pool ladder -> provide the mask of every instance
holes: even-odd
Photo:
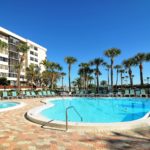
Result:
[[[77,110],[74,106],[70,106],[66,108],[66,132],[68,129],[68,111],[69,109],[73,109],[80,118],[82,122],[83,120],[83,119],[79,112]]]

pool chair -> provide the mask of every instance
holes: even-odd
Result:
[[[16,91],[12,91],[12,98],[18,98],[17,92]]]
[[[12,97],[10,96],[8,96],[8,92],[7,91],[3,91],[2,94],[2,99],[8,99]]]
[[[48,97],[48,93],[47,95],[46,91],[42,91],[43,96]]]
[[[147,95],[144,89],[141,89],[141,95],[139,96],[143,97],[147,97]]]
[[[123,96],[121,91],[119,91],[114,95],[117,97],[122,97]]]
[[[37,96],[34,91],[31,91],[31,96],[33,97],[37,97]]]
[[[44,97],[41,91],[38,91],[38,95],[36,96],[40,97]]]
[[[124,95],[125,97],[129,97],[130,95],[129,90],[125,90],[125,94]]]
[[[33,97],[28,90],[27,92],[26,90],[26,92],[25,96],[29,98],[29,97],[32,98]]]
[[[49,96],[53,96],[52,95],[50,91],[47,91],[47,95]]]
[[[141,97],[141,93],[140,90],[136,90],[135,93],[136,97]]]
[[[51,91],[52,96],[57,96],[55,92],[53,91]]]
[[[135,96],[135,92],[132,88],[130,91],[130,96],[133,97]]]

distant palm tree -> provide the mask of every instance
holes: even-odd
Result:
[[[72,63],[73,64],[78,60],[76,58],[69,56],[70,57],[65,57],[65,61],[68,65],[68,73],[69,87],[69,92],[71,92],[71,75],[70,75]]]
[[[150,59],[150,53],[147,53],[146,56],[146,61],[148,61],[149,63]]]
[[[109,49],[104,52],[105,56],[109,57],[111,60],[111,86],[113,89],[113,71],[114,59],[115,57],[121,54],[121,50],[117,48],[113,48]]]
[[[132,71],[131,67],[135,65],[134,59],[133,58],[129,58],[129,59],[123,61],[123,65],[124,65],[127,70],[128,68],[129,79],[130,77],[130,84],[132,88],[133,85],[132,72]]]
[[[91,65],[95,65],[96,67],[95,71],[96,69],[96,74],[97,88],[97,93],[99,93],[99,71],[100,73],[99,69],[100,65],[103,65],[104,64],[104,60],[101,58],[96,58],[90,62]]]
[[[17,83],[18,91],[20,91],[20,75],[22,67],[24,61],[28,50],[29,50],[29,45],[28,47],[27,43],[21,43],[17,45],[17,48],[16,46],[19,56],[19,62],[20,63],[16,64],[15,68],[17,69]]]
[[[26,77],[27,81],[33,85],[34,85],[37,80],[37,79],[40,80],[38,79],[39,74],[38,66],[33,64],[30,64],[29,67],[26,68]]]
[[[62,90],[64,87],[63,83],[64,77],[64,76],[67,74],[63,72],[60,73],[62,80]]]
[[[109,87],[109,81],[110,71],[111,65],[109,65],[109,64],[105,62],[104,65],[106,68],[105,70],[107,71],[107,81]]]
[[[123,73],[125,73],[125,70],[124,69],[120,69],[119,72],[120,72],[120,76],[121,86],[123,85]]]
[[[119,69],[121,69],[121,65],[117,65],[113,67],[116,69],[116,77],[117,75],[116,80],[116,87],[118,83],[118,77]]]
[[[134,59],[135,65],[139,65],[140,73],[140,80],[142,86],[144,84],[143,79],[143,62],[146,61],[146,54],[144,53],[139,53],[132,59]]]
[[[52,62],[48,62],[48,71],[52,74],[50,74],[51,88],[53,91],[54,87],[54,82],[56,78],[57,78],[59,73],[56,71],[61,71],[62,69],[62,68],[58,63]]]
[[[89,66],[91,65],[88,63],[80,63],[79,66],[80,67],[79,70],[78,74],[82,77],[83,77],[84,81],[84,89],[87,89],[88,85],[87,87],[88,81],[88,75],[89,75],[93,72],[92,68],[91,70]]]

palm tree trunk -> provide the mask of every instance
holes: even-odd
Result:
[[[54,76],[52,72],[51,86],[52,91],[54,87]]]
[[[130,67],[129,69],[129,74],[130,82],[131,88],[133,86],[132,73],[132,71]]]
[[[17,88],[19,93],[20,91],[21,88],[20,87],[20,71],[21,73],[20,68],[21,70],[20,66],[18,69],[17,76]]]
[[[63,79],[64,79],[62,75],[62,90],[63,88]]]
[[[116,87],[118,83],[118,70],[117,68],[117,72],[116,75],[117,73],[116,82]]]
[[[143,85],[143,67],[141,62],[139,66],[140,72],[140,77],[141,85]]]
[[[122,72],[120,73],[121,83],[121,87],[123,83]]]
[[[109,68],[108,70],[108,86],[109,84]]]
[[[113,90],[113,65],[114,61],[112,57],[111,60],[111,86]]]
[[[69,63],[68,69],[69,73],[68,71],[69,84],[69,92],[71,92],[71,77],[70,77],[71,65]]]

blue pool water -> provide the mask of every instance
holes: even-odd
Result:
[[[18,103],[14,102],[0,102],[0,110],[3,109],[11,107],[18,105]]]
[[[147,114],[146,113],[150,112],[150,99],[138,98],[71,98],[71,99],[50,101],[52,102],[49,102],[54,104],[54,106],[50,108],[48,108],[42,111],[41,114],[49,119],[61,121],[65,121],[66,120],[65,115],[65,111],[68,106],[74,106],[79,113],[82,116],[83,120],[82,122],[80,118],[77,114],[73,109],[69,109],[68,114],[68,120],[71,122],[76,122],[97,123],[106,123],[119,122],[123,122],[135,120],[139,119],[145,116]]]

